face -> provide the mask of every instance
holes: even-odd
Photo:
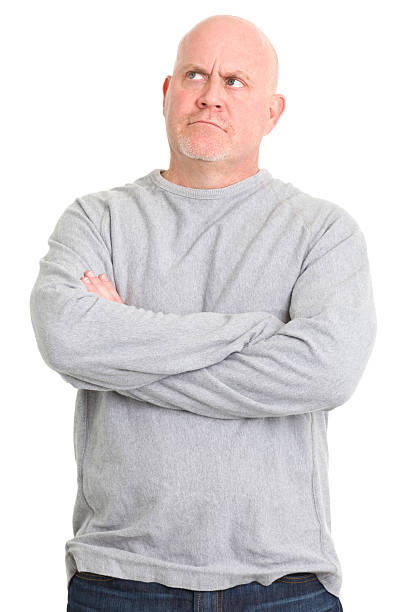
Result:
[[[172,153],[206,161],[217,161],[228,160],[232,162],[257,157],[262,138],[272,130],[284,108],[284,99],[282,95],[269,93],[270,73],[274,68],[270,53],[265,50],[257,33],[241,25],[221,21],[193,29],[181,43],[172,76],[168,76],[163,85],[163,113],[165,117],[167,136]]]

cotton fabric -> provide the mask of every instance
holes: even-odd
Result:
[[[265,586],[288,573],[313,572],[329,592],[339,597],[343,575],[331,534],[327,431],[329,411],[346,403],[358,385],[372,351],[376,333],[376,316],[366,241],[357,220],[340,205],[308,194],[262,169],[245,179],[220,189],[193,189],[167,181],[158,168],[131,183],[78,197],[62,213],[51,234],[30,297],[30,313],[38,348],[46,364],[77,390],[74,419],[74,443],[78,488],[73,514],[73,537],[65,545],[67,585],[77,570],[201,591],[226,589],[255,581]],[[125,304],[116,303],[89,292],[80,279],[88,269],[108,275]]]

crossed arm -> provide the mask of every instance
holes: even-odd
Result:
[[[285,323],[266,311],[230,314],[206,312],[183,315],[156,313],[124,304],[112,283],[95,276],[88,284],[84,270],[102,270],[114,280],[110,255],[85,203],[76,200],[65,212],[49,240],[50,249],[40,263],[40,272],[31,295],[31,314],[39,348],[46,362],[76,388],[116,392],[127,397],[161,407],[184,410],[215,418],[252,418],[282,416],[320,410],[329,410],[345,402],[352,394],[363,372],[373,346],[376,330],[376,321],[365,241],[359,228],[340,218],[333,222],[307,254],[301,273],[292,291],[289,322]]]

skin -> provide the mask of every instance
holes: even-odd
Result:
[[[244,19],[229,15],[214,15],[198,23],[180,41],[172,74],[166,77],[163,84],[163,112],[170,151],[169,169],[161,173],[166,180],[184,186],[199,189],[213,189],[225,187],[249,177],[258,172],[259,147],[262,140],[274,128],[285,108],[285,97],[276,92],[278,73],[278,59],[274,48],[263,32],[252,23]],[[103,274],[96,276],[92,270],[87,270],[81,280],[89,291],[109,300],[124,303],[109,279],[103,280]],[[247,76],[237,75],[236,71],[243,71]],[[215,122],[216,126],[201,121]],[[202,67],[200,71],[191,67]]]
[[[92,270],[87,270],[82,278],[80,279],[84,284],[89,292],[95,293],[99,296],[112,301],[124,304],[111,281],[103,273],[98,276],[96,276]]]
[[[188,187],[207,189],[221,188],[242,180],[256,173],[259,169],[258,165],[259,149],[262,138],[270,132],[277,123],[285,107],[284,96],[276,93],[278,62],[275,50],[263,33],[249,21],[229,15],[215,15],[200,22],[181,39],[172,76],[167,76],[163,85],[163,111],[171,154],[169,169],[163,172],[162,176],[171,182]],[[200,119],[217,123],[221,128],[202,123],[193,123]],[[191,65],[205,68],[202,73],[183,67]],[[237,70],[245,72],[251,80],[235,76]]]

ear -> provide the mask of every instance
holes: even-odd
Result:
[[[264,135],[269,134],[275,126],[286,107],[286,100],[282,94],[273,94],[270,103],[268,111],[269,111],[269,117],[265,129]]]
[[[165,105],[166,95],[172,76],[168,75],[164,81],[163,86],[163,116],[165,113]]]

